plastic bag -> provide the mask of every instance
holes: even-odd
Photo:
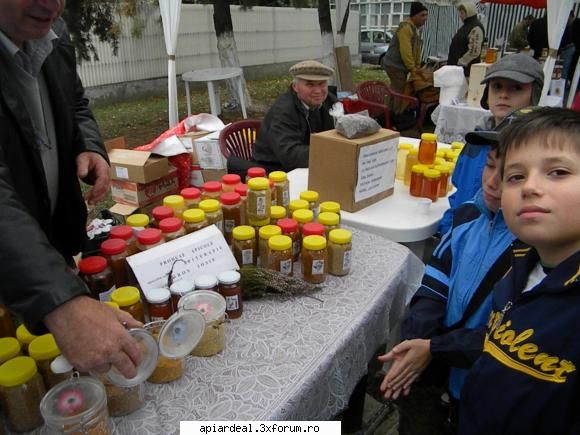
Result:
[[[338,133],[350,139],[368,136],[375,133],[380,130],[381,126],[373,119],[369,117],[357,114],[349,114],[341,117],[336,124],[336,129]]]

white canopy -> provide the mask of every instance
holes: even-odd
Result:
[[[169,128],[177,124],[179,120],[178,113],[177,86],[175,58],[181,9],[181,0],[159,0],[159,3],[163,26],[164,36],[168,60],[168,100]]]

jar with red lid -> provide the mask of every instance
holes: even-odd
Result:
[[[419,145],[419,149],[417,158],[419,163],[426,165],[432,165],[435,161],[437,149],[437,135],[430,133],[423,133],[421,136],[421,140]]]
[[[81,260],[78,264],[79,271],[79,275],[87,285],[91,293],[91,297],[97,300],[104,301],[109,301],[112,293],[116,288],[114,282],[112,271],[108,266],[107,260],[101,256],[91,256]]]
[[[150,290],[145,295],[148,305],[150,321],[166,320],[173,314],[173,310],[170,291],[165,288],[155,288]]]
[[[180,193],[184,200],[186,209],[197,208],[201,199],[201,191],[194,187],[189,187],[181,190]]]
[[[241,178],[239,175],[235,174],[225,174],[227,175],[223,175],[221,180],[222,182],[222,191],[225,192],[235,192],[236,187],[241,183]]]
[[[184,229],[182,220],[176,217],[170,217],[165,219],[164,219],[159,223],[159,227],[166,242],[174,240],[187,234],[185,229]]]
[[[160,245],[164,242],[162,238],[162,234],[161,230],[152,228],[147,228],[139,233],[138,237],[137,246],[139,252],[142,252]]]
[[[158,206],[154,208],[151,213],[152,215],[152,219],[149,225],[154,228],[159,228],[159,224],[162,220],[167,218],[174,217],[174,211],[172,208],[164,206]]]
[[[202,200],[207,199],[214,199],[218,200],[222,192],[222,184],[218,181],[209,181],[204,183],[202,187],[201,198]]]
[[[238,193],[231,191],[229,192],[221,193],[220,200],[222,208],[224,227],[224,236],[228,244],[232,245],[232,234],[234,227],[242,225],[242,217],[241,198]]]
[[[246,183],[247,183],[249,179],[259,177],[266,177],[266,171],[264,168],[260,167],[252,167],[247,170],[246,175],[246,180],[245,178]]]
[[[111,228],[109,235],[109,239],[121,239],[125,241],[127,246],[127,255],[129,256],[139,252],[136,245],[137,239],[135,236],[131,227],[127,225],[119,225]]]
[[[241,217],[242,221],[241,225],[246,225],[247,223],[247,194],[248,188],[246,184],[242,183],[241,183],[236,186],[235,191],[237,193],[240,195],[241,203]]]
[[[224,271],[219,274],[217,278],[219,283],[219,293],[225,298],[226,304],[226,313],[229,319],[235,319],[241,317],[243,310],[242,292],[240,282],[240,273],[236,271]]]
[[[302,229],[302,233],[303,237],[306,237],[310,235],[314,235],[325,236],[325,227],[324,225],[320,223],[311,222],[303,225]]]
[[[439,192],[440,172],[434,169],[428,169],[424,171],[423,187],[421,196],[430,199],[434,202],[436,202],[439,196]]]
[[[113,275],[114,282],[116,287],[122,287],[130,284],[129,275],[129,267],[126,259],[127,257],[127,246],[125,241],[121,239],[108,239],[101,244],[101,254],[106,258]]]
[[[186,210],[182,215],[183,225],[187,234],[197,231],[208,226],[209,224],[206,218],[205,213],[203,210],[197,208]]]
[[[281,229],[283,235],[289,236],[292,240],[292,247],[293,261],[298,261],[301,247],[301,241],[299,237],[298,227],[298,223],[295,219],[288,218],[278,220],[277,224]]]

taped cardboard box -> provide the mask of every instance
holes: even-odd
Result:
[[[329,200],[339,202],[344,210],[351,212],[356,212],[392,194],[394,189],[395,177],[396,157],[400,133],[391,130],[381,129],[377,133],[361,138],[349,139],[332,130],[311,135],[309,157],[309,173],[308,188],[318,192],[322,201]]]
[[[179,186],[177,172],[174,168],[170,173],[154,181],[144,184],[127,181],[112,180],[111,185],[112,199],[118,203],[138,207],[143,207],[160,200],[165,196],[179,193]]]
[[[159,179],[169,173],[169,163],[167,157],[155,156],[149,152],[124,149],[112,149],[109,153],[109,157],[111,165],[111,178],[114,180],[127,181],[144,184]]]

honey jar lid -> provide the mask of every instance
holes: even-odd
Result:
[[[158,304],[163,303],[169,300],[171,296],[171,294],[169,290],[165,288],[153,288],[148,291],[145,296],[149,304]]]
[[[195,199],[199,199],[201,195],[201,191],[197,188],[193,187],[189,187],[181,190],[180,193],[183,198],[189,200]]]
[[[247,170],[247,177],[251,178],[258,177],[264,177],[266,176],[266,172],[264,168],[260,167],[252,167]]]
[[[178,208],[184,208],[185,206],[185,201],[183,196],[179,195],[169,195],[163,198],[163,206],[165,206],[173,209]]]
[[[255,238],[255,230],[253,227],[246,225],[242,225],[240,226],[234,227],[232,234],[234,239],[243,241],[244,240],[251,240],[249,239]]]
[[[301,209],[308,209],[309,207],[308,201],[301,199],[297,199],[295,200],[291,200],[289,203],[289,210],[291,211],[295,211]]]
[[[218,285],[218,283],[217,279],[215,275],[205,274],[204,274],[197,276],[195,279],[195,285],[196,289],[212,289]]]
[[[268,240],[270,238],[277,235],[281,235],[282,234],[282,230],[279,226],[275,225],[266,225],[262,227],[261,227],[259,231],[259,235],[260,239]]]
[[[185,222],[190,223],[197,223],[202,222],[205,218],[205,213],[203,210],[199,209],[188,209],[183,212],[182,217]]]
[[[340,203],[333,201],[325,201],[320,203],[320,211],[323,212],[330,212],[337,213],[337,215],[340,211]]]
[[[23,356],[18,356],[7,361],[0,366],[0,387],[14,387],[22,384],[30,380],[37,372],[37,366],[35,361],[31,357]]]
[[[409,143],[401,143],[398,145],[398,149],[407,150],[409,150],[413,148],[413,145]]]
[[[264,177],[256,177],[248,180],[248,188],[251,190],[266,190],[270,188],[270,184],[268,179]]]
[[[268,245],[270,249],[276,251],[280,251],[287,250],[292,248],[292,240],[289,236],[283,235],[277,235],[272,237],[268,241]]]
[[[433,133],[422,133],[421,136],[421,140],[432,141],[437,141],[437,135]]]
[[[300,223],[307,223],[312,221],[314,217],[313,211],[308,209],[302,209],[298,210],[295,210],[292,215],[293,219]]]
[[[334,243],[339,244],[346,244],[351,242],[352,240],[352,235],[351,231],[343,229],[335,229],[330,231],[329,236],[329,240]]]
[[[286,210],[284,207],[280,206],[271,206],[270,211],[270,217],[273,219],[280,219],[286,217]]]
[[[127,225],[131,226],[132,227],[146,227],[149,223],[149,218],[146,214],[142,214],[141,213],[137,214],[134,214],[127,217],[126,220]]]
[[[21,349],[20,343],[16,338],[12,337],[4,337],[0,339],[0,364],[8,360],[13,358],[18,355]]]
[[[182,296],[187,293],[194,290],[195,289],[195,285],[193,280],[182,279],[182,280],[175,282],[171,285],[170,290],[171,294]]]
[[[159,351],[162,356],[169,358],[182,358],[189,354],[198,344],[204,334],[206,321],[201,313],[196,310],[188,310],[186,311],[179,311],[170,316],[163,324],[159,333],[158,343],[159,347]]]
[[[118,288],[111,293],[111,300],[116,303],[121,307],[126,307],[132,305],[136,303],[140,300],[140,294],[138,288],[133,286],[126,286]]]
[[[217,277],[220,284],[229,285],[235,284],[239,282],[241,278],[241,277],[240,273],[234,270],[230,270],[228,271],[224,271],[220,273],[219,273]]]
[[[309,250],[312,250],[317,251],[325,249],[327,244],[326,240],[323,236],[315,235],[311,235],[306,237],[303,239],[303,247]]]
[[[338,215],[338,214],[330,212],[323,212],[319,214],[318,218],[318,222],[324,225],[338,225],[340,219]]]
[[[199,208],[205,212],[206,213],[210,212],[209,213],[218,211],[220,208],[220,204],[218,200],[212,199],[206,199],[199,202]]]
[[[52,334],[45,334],[34,339],[30,344],[28,350],[29,354],[34,360],[39,361],[50,360],[56,357],[61,353]]]
[[[269,174],[269,179],[275,182],[283,182],[287,179],[287,175],[286,172],[282,171],[274,171]]]
[[[424,177],[429,178],[439,178],[441,174],[440,171],[439,171],[435,169],[428,169],[424,171]]]
[[[222,182],[223,184],[232,185],[238,185],[241,181],[241,177],[237,174],[226,174],[222,176]]]
[[[178,303],[178,311],[188,311],[195,310],[202,314],[206,322],[209,322],[220,319],[225,313],[226,307],[226,302],[224,297],[216,291],[206,290],[196,290],[196,291],[189,293],[181,298]]]
[[[214,193],[219,192],[222,190],[222,186],[220,182],[218,181],[209,181],[204,183],[202,187],[202,191]]]
[[[300,193],[300,199],[310,202],[315,202],[319,200],[319,196],[318,192],[310,190],[308,190]]]
[[[115,302],[111,301],[104,301],[103,303],[114,309],[120,309],[119,305]]]
[[[464,143],[457,141],[450,143],[450,145],[451,149],[455,150],[456,149],[460,149],[460,150],[464,147]]]
[[[29,332],[25,325],[21,324],[16,330],[16,337],[21,343],[28,344],[34,340],[37,336]]]

